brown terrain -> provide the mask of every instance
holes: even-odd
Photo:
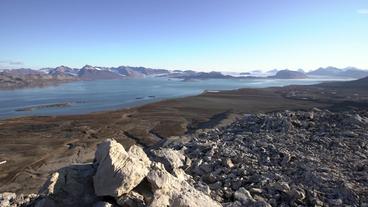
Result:
[[[354,84],[344,87],[328,85],[304,86],[291,86],[279,88],[255,89],[243,89],[231,91],[209,92],[196,96],[162,101],[134,108],[82,115],[66,116],[29,117],[11,119],[0,121],[0,162],[7,161],[0,165],[0,192],[9,191],[20,193],[33,193],[37,191],[50,173],[62,167],[75,163],[83,163],[92,161],[96,147],[96,144],[107,138],[114,138],[126,147],[137,143],[145,147],[149,147],[168,139],[172,139],[202,128],[210,128],[230,123],[235,120],[239,115],[247,113],[261,113],[288,110],[306,110],[315,107],[333,110],[343,110],[347,108],[368,108],[368,91],[364,84]]]
[[[61,75],[55,76],[50,75],[41,73],[42,72],[26,73],[20,73],[0,72],[0,90],[10,90],[23,88],[42,87],[50,86],[75,81],[79,80],[78,79],[73,77]]]

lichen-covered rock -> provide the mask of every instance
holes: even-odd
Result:
[[[97,167],[97,170],[93,180],[95,192],[97,196],[106,196],[119,197],[124,194],[128,193],[141,182],[148,173],[151,162],[141,147],[133,145],[127,152],[121,144],[112,139],[108,139],[98,145],[95,156],[95,163]]]

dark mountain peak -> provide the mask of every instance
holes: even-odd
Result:
[[[84,66],[80,69],[83,70],[91,70],[96,68],[92,66],[87,64],[87,65]]]
[[[73,69],[69,67],[62,65],[60,66],[59,66],[55,68],[47,69],[48,73],[49,74],[53,76],[73,76],[73,77],[77,76],[78,69]]]
[[[122,78],[122,75],[119,74],[111,71],[112,70],[102,69],[97,67],[89,66],[91,65],[87,65],[80,69],[77,74],[80,79],[85,80],[89,80],[108,79],[117,79]]]
[[[84,66],[79,70],[109,70],[109,68],[105,67],[101,67],[89,65],[88,64]]]
[[[332,66],[328,66],[326,67],[325,68],[325,69],[332,70],[341,70],[339,68]]]
[[[269,76],[272,78],[283,79],[301,79],[308,78],[306,74],[304,72],[288,70],[289,69],[283,69],[285,70],[281,70],[276,73],[277,74],[273,76]]]
[[[66,70],[71,70],[72,68],[62,65],[57,67],[53,70],[65,71]]]
[[[311,74],[315,73],[316,74],[323,74],[330,73],[328,74],[333,73],[337,73],[341,72],[341,69],[335,67],[329,66],[327,67],[321,67],[313,71],[309,72]]]
[[[61,65],[57,67],[55,68],[70,68],[70,67],[63,65]]]
[[[268,70],[267,73],[276,73],[280,70],[276,69],[270,69],[272,70]]]
[[[328,67],[320,67],[316,70],[334,71],[339,71],[342,70],[336,67],[330,66],[326,66]]]
[[[361,70],[357,68],[352,66],[349,66],[342,69],[346,71],[347,70]]]

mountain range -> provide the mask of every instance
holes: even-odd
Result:
[[[122,66],[116,67],[101,67],[86,65],[81,68],[72,68],[65,66],[61,66],[54,68],[45,68],[38,70],[29,69],[25,68],[8,70],[3,70],[0,73],[4,73],[15,76],[24,75],[36,75],[47,74],[55,77],[60,76],[69,76],[84,80],[105,79],[115,79],[129,77],[136,77],[157,76],[173,78],[190,79],[201,79],[222,78],[245,77],[253,77],[284,78],[291,79],[296,78],[321,77],[326,77],[357,78],[362,78],[368,76],[368,70],[359,69],[354,67],[341,68],[331,67],[319,68],[306,73],[301,69],[295,71],[287,69],[278,70],[274,69],[264,72],[260,70],[256,70],[249,72],[243,72],[236,75],[235,73],[215,72],[216,71],[208,72],[198,72],[191,70],[176,70],[156,69],[141,67]]]
[[[141,77],[168,74],[169,72],[168,70],[160,69],[154,69],[142,67],[118,66],[120,67],[99,67],[88,65],[86,65],[80,69],[67,67],[65,66],[61,66],[54,68],[50,68],[40,69],[45,73],[53,75],[64,75],[77,77],[80,79],[84,80],[107,79],[117,79],[127,77]]]
[[[81,80],[115,79],[134,78],[155,77],[176,78],[185,80],[224,79],[255,78],[292,79],[315,78],[317,77],[328,78],[351,78],[356,79],[363,78],[368,76],[368,70],[364,70],[352,67],[345,68],[341,69],[334,67],[319,68],[309,72],[305,72],[301,69],[294,71],[286,69],[280,70],[275,69],[264,72],[257,70],[242,73],[210,72],[199,72],[191,70],[176,70],[156,69],[141,67],[122,66],[116,67],[101,67],[86,65],[81,68],[73,68],[65,66],[61,66],[54,68],[44,68],[39,70],[35,70],[26,68],[16,69],[6,69],[0,70],[0,89],[6,89],[30,87],[43,86],[57,83]]]
[[[341,69],[334,67],[327,67],[325,68],[319,68],[310,72],[306,73],[309,76],[324,76],[335,77],[354,78],[362,78],[368,76],[368,71],[366,70],[359,69],[354,67],[349,67]]]

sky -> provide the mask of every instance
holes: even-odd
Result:
[[[27,67],[31,68],[54,67],[61,65],[80,67],[87,64],[99,66],[117,66],[124,65],[171,69],[189,69],[205,71],[227,71],[242,72],[254,70],[268,70],[276,68],[303,69],[309,70],[329,66],[343,67],[352,66],[368,69],[368,0],[195,0],[27,0],[0,0],[0,68],[18,68]]]

